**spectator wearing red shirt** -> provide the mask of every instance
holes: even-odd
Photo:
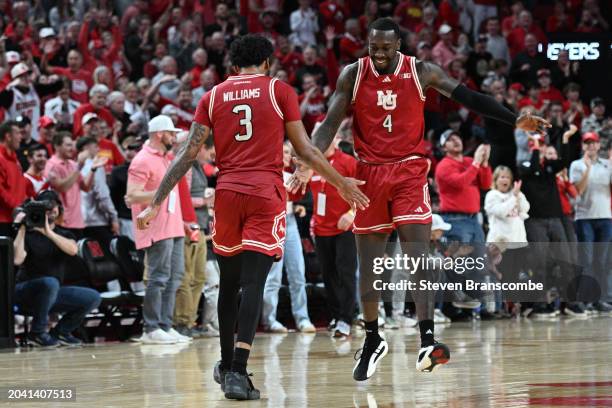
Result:
[[[554,11],[552,15],[547,18],[546,23],[546,33],[566,32],[570,32],[574,31],[575,23],[574,17],[566,13],[564,1],[557,1],[554,6]]]
[[[340,62],[343,63],[348,64],[356,61],[367,53],[367,47],[361,37],[361,30],[357,19],[347,19],[345,26],[346,31],[340,40],[339,44],[340,52]]]
[[[276,42],[279,35],[275,27],[277,23],[277,19],[278,15],[275,11],[270,10],[266,10],[261,14],[260,19],[260,29],[256,32],[261,35],[267,38],[271,42],[274,47],[276,47]]]
[[[431,41],[432,44],[437,42],[437,37],[438,30],[442,23],[437,17],[437,11],[431,4],[423,9],[422,21],[416,26],[414,30],[416,33],[420,33],[423,29],[428,28],[432,36]]]
[[[398,23],[401,26],[406,29],[413,31],[417,31],[416,28],[421,22],[423,17],[423,10],[421,6],[420,1],[416,0],[402,0],[396,7],[394,11],[394,18]]]
[[[514,58],[515,56],[526,48],[526,36],[529,34],[533,34],[538,42],[546,44],[547,43],[547,39],[543,31],[538,25],[534,23],[531,13],[524,9],[519,16],[519,25],[509,33],[507,37],[511,57]]]
[[[97,141],[99,150],[97,156],[106,159],[104,171],[109,175],[113,167],[122,164],[125,160],[122,153],[114,142],[106,138],[105,135],[101,120],[95,113],[86,113],[82,119],[83,135],[91,138]]]
[[[575,31],[577,32],[590,33],[597,33],[603,31],[602,23],[589,9],[583,9],[581,14],[581,18]],[[609,25],[603,19],[603,22],[607,26]]]
[[[449,232],[449,240],[467,243],[484,243],[484,233],[476,217],[480,209],[480,190],[488,190],[492,183],[492,173],[488,163],[490,148],[486,145],[480,145],[476,150],[473,158],[463,156],[463,144],[459,133],[452,131],[444,133],[440,139],[440,144],[447,155],[439,162],[436,169],[435,178],[440,198],[440,212],[445,221],[452,225],[452,240]]]
[[[347,7],[336,0],[329,0],[323,2],[319,4],[319,12],[322,17],[323,21],[323,26],[333,26],[337,34],[343,32],[345,20],[351,15]]]
[[[518,101],[517,108],[520,110],[527,106],[533,106],[536,110],[540,110],[542,106],[542,102],[539,96],[540,89],[538,85],[534,83],[530,83],[527,88],[527,95]]]
[[[564,102],[563,94],[556,88],[551,85],[550,70],[544,68],[539,70],[538,71],[538,82],[540,86],[539,95],[539,99],[542,105],[547,105],[553,101],[559,102],[560,104]]]
[[[86,103],[79,106],[75,112],[74,116],[73,133],[75,137],[81,136],[83,133],[83,120],[86,113],[95,113],[99,118],[105,120],[112,130],[115,120],[112,114],[105,106],[109,90],[107,86],[101,84],[97,84],[90,89],[89,94],[89,103]]]
[[[191,88],[194,89],[200,86],[200,79],[202,72],[208,68],[208,54],[204,48],[198,48],[193,52],[192,57],[193,62],[194,66],[188,73],[191,79],[190,84]]]
[[[334,337],[340,337],[349,335],[355,301],[356,283],[355,275],[357,255],[354,235],[351,230],[355,214],[350,207],[339,195],[336,188],[329,184],[320,175],[314,174],[309,185],[312,192],[314,205],[312,221],[315,238],[316,254],[319,261],[327,295],[327,301],[334,327]],[[324,154],[334,169],[346,177],[355,177],[356,171],[356,159],[344,153],[335,147],[333,142]]]
[[[88,103],[88,91],[94,84],[92,78],[92,73],[82,68],[83,59],[81,54],[78,50],[74,49],[68,53],[67,61],[68,63],[68,68],[48,66],[47,69],[48,71],[58,75],[64,76],[71,80],[71,84],[70,97],[74,100],[80,103]],[[43,69],[45,67],[46,57],[43,57],[42,62]]]
[[[296,51],[293,46],[286,37],[281,35],[277,39],[277,46],[274,54],[275,58],[279,61],[281,66],[287,73],[290,77],[299,69],[303,62],[302,54]]]
[[[588,106],[583,104],[580,98],[580,85],[576,83],[568,83],[563,90],[566,99],[564,101],[562,105],[564,113],[564,118],[568,123],[573,124],[580,128],[582,119],[589,116],[591,112]]]
[[[50,187],[48,182],[44,176],[44,172],[48,157],[48,152],[46,147],[40,144],[38,144],[31,147],[28,152],[28,158],[29,166],[24,175],[26,186],[26,193],[27,197],[33,198],[40,192],[47,189]]]
[[[308,134],[311,133],[320,115],[326,113],[326,97],[324,96],[320,86],[318,85],[314,76],[309,74],[303,75],[303,82],[302,86],[305,91],[299,96],[300,110],[305,128]]]
[[[523,0],[512,0],[511,11],[511,15],[504,17],[501,23],[503,36],[506,37],[510,34],[511,31],[518,27],[519,15],[524,9]]]
[[[365,5],[363,15],[359,16],[359,23],[361,31],[362,39],[366,40],[367,36],[368,28],[371,23],[380,17],[378,3],[376,0],[368,0]]]
[[[0,235],[9,237],[12,236],[12,232],[13,212],[15,208],[22,204],[26,197],[26,184],[22,174],[23,170],[20,164],[16,153],[20,146],[22,138],[22,133],[15,122],[9,121],[0,125]]]
[[[113,72],[118,70],[117,64],[121,64],[121,59],[119,54],[123,41],[122,35],[119,27],[115,25],[109,25],[105,31],[99,32],[100,26],[91,30],[91,16],[86,14],[85,19],[81,27],[78,40],[79,48],[83,55],[84,63],[84,68],[92,72],[100,65],[105,65]],[[106,12],[102,10],[98,10],[98,14]],[[110,32],[110,35],[104,35],[105,32]],[[90,39],[93,40],[90,45]]]

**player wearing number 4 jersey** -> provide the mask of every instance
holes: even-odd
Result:
[[[215,367],[213,376],[229,399],[259,399],[259,391],[255,389],[246,371],[247,361],[259,319],[266,277],[274,260],[282,255],[285,235],[285,189],[283,185],[283,141],[286,133],[299,157],[327,179],[351,206],[365,210],[369,200],[357,187],[364,182],[340,176],[329,164],[321,152],[311,144],[302,123],[296,94],[289,85],[265,75],[269,67],[269,58],[273,52],[272,44],[262,36],[248,35],[233,41],[230,51],[230,59],[238,75],[232,76],[206,94],[198,105],[187,143],[181,150],[162,181],[151,205],[137,217],[137,228],[146,228],[156,214],[160,204],[190,167],[209,134],[213,133],[219,172],[216,189],[213,243],[220,268],[220,283],[218,305],[221,352],[221,360]],[[240,307],[238,311],[237,294],[241,288],[242,292]],[[233,339],[237,322],[238,330],[235,344]]]
[[[542,131],[549,124],[541,118],[526,116],[518,118],[490,97],[471,91],[450,77],[438,66],[400,53],[400,33],[398,25],[388,17],[373,21],[368,30],[369,55],[346,67],[341,74],[326,117],[313,136],[313,142],[322,151],[326,151],[349,107],[353,105],[353,133],[358,161],[356,177],[367,182],[361,188],[371,200],[369,208],[357,212],[354,222],[360,267],[360,287],[366,331],[364,346],[353,371],[354,379],[360,381],[371,377],[388,350],[388,344],[378,332],[378,307],[380,292],[374,290],[373,259],[383,256],[389,233],[394,229],[398,230],[403,252],[410,257],[420,258],[428,249],[431,226],[431,210],[427,181],[429,163],[425,157],[423,108],[426,88],[433,87],[444,95],[483,115],[511,124],[528,131]],[[421,347],[417,356],[416,369],[429,372],[450,359],[450,352],[446,346],[434,340],[433,307],[433,292],[413,291],[421,335]],[[294,176],[292,191],[302,188],[312,173],[303,166]],[[415,281],[429,278],[427,270],[410,271]]]

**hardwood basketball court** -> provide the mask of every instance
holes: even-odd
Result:
[[[434,373],[418,373],[414,367],[418,335],[416,329],[408,328],[385,332],[391,349],[373,378],[363,384],[352,380],[353,356],[362,343],[362,331],[354,332],[352,342],[341,342],[331,339],[325,330],[311,336],[292,332],[286,335],[258,334],[248,370],[254,373],[254,383],[262,392],[262,400],[245,402],[227,401],[212,377],[212,369],[219,356],[218,339],[200,339],[189,345],[142,345],[131,343],[99,344],[77,348],[17,350],[0,353],[0,387],[19,386],[76,387],[77,402],[19,402],[10,406],[89,407],[332,407],[528,407],[581,407],[612,406],[612,316],[587,319],[521,320],[457,323],[445,328],[437,325],[437,336],[451,348],[451,362]],[[9,406],[4,398],[0,406]]]

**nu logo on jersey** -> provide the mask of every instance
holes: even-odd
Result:
[[[396,104],[397,94],[393,94],[391,90],[382,91],[378,90],[377,93],[378,99],[377,106],[382,106],[386,110],[393,110],[396,108]]]

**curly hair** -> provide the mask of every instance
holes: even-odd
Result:
[[[272,43],[266,38],[260,35],[252,34],[248,34],[233,41],[230,48],[230,58],[232,65],[241,68],[261,65],[261,64],[273,54],[274,50]]]

